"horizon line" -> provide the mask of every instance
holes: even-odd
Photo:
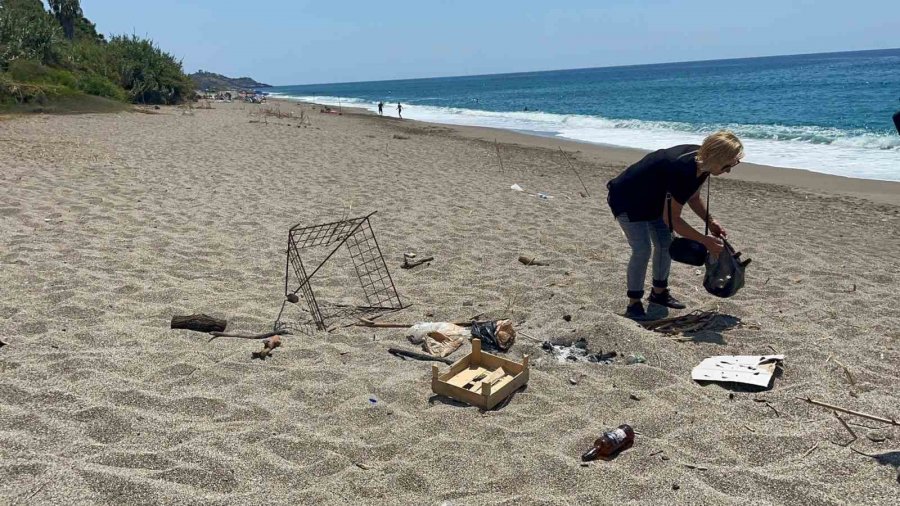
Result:
[[[363,80],[277,85],[270,85],[274,88],[297,86],[322,86],[343,84],[393,82],[438,79],[450,79],[455,78],[518,75],[566,71],[625,68],[647,66],[713,62],[720,62],[757,59],[800,56],[821,55],[842,54],[900,50],[900,46],[891,48],[885,48],[820,52],[750,56],[723,58],[715,58],[707,60],[686,60],[618,65],[606,65],[587,67],[565,68],[545,69],[507,72],[452,75],[439,75],[420,77],[368,80]]]

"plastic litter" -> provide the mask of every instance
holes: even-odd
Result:
[[[516,337],[516,332],[513,327],[511,320],[500,320],[496,321],[474,322],[471,328],[471,336],[481,340],[482,346],[490,349],[494,349],[505,352],[514,344]]]
[[[630,365],[642,363],[646,363],[646,358],[642,354],[638,353],[629,354],[626,358],[626,364]]]
[[[447,322],[419,322],[410,327],[408,339],[412,344],[421,345],[424,350],[432,356],[445,357],[456,351],[461,345],[465,343],[470,334],[469,329]]]

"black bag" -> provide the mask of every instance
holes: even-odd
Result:
[[[714,260],[710,254],[706,261],[706,274],[704,280],[704,288],[712,295],[723,298],[727,298],[736,294],[738,290],[744,286],[746,266],[750,263],[751,259],[740,261],[741,252],[736,252],[727,240],[723,239],[724,247],[718,258]]]
[[[682,237],[675,237],[669,248],[670,257],[677,262],[695,266],[702,266],[706,261],[708,254],[707,247],[698,241]],[[668,215],[668,224],[670,232],[674,232],[672,221],[671,201],[672,196],[667,194],[666,204]],[[704,235],[708,235],[709,215],[709,181],[707,181],[707,211],[705,219],[706,224],[705,228]]]

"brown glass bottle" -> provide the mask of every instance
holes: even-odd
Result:
[[[583,461],[587,461],[609,457],[618,452],[624,449],[630,448],[633,444],[635,436],[633,428],[627,424],[623,424],[614,430],[605,433],[594,442],[594,446],[581,457]]]

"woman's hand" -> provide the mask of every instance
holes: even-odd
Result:
[[[721,240],[716,238],[707,236],[704,243],[710,255],[717,259],[720,254],[723,250],[724,246]]]
[[[711,219],[709,223],[709,229],[713,236],[718,237],[727,238],[727,232],[717,220]]]

